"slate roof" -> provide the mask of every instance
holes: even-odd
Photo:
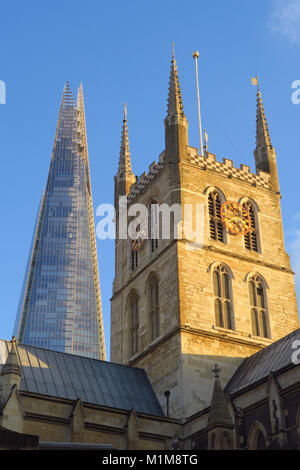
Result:
[[[17,352],[22,371],[20,390],[56,397],[75,400],[80,397],[84,402],[127,410],[134,409],[139,412],[160,416],[164,416],[161,406],[144,369],[136,368],[113,363],[27,345],[17,344]],[[0,340],[0,373],[8,355],[11,345],[9,341]]]
[[[271,345],[248,357],[243,361],[225,387],[224,391],[227,395],[231,395],[243,390],[247,387],[255,384],[255,383],[268,377],[271,371],[275,373],[289,366],[293,366],[292,355],[298,348],[299,351],[299,345],[293,350],[292,345],[296,340],[300,341],[300,329],[297,329],[288,335],[271,344]],[[299,371],[299,381],[300,379],[300,369]]]

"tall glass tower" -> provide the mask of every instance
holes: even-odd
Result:
[[[105,359],[105,348],[100,290],[89,166],[82,84],[78,91],[77,104],[74,99],[68,81],[64,88],[46,189],[43,194],[37,219],[14,330],[14,333],[20,343],[28,344],[99,359]]]

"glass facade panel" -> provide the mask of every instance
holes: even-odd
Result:
[[[105,360],[105,353],[99,280],[91,194],[82,92],[79,88],[77,106],[68,84],[65,85],[46,190],[41,203],[29,266],[26,276],[15,327],[15,334],[20,342],[28,344]]]

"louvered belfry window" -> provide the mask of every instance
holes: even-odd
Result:
[[[230,290],[230,281],[228,272],[224,266],[220,265],[214,269],[213,274],[213,285],[215,312],[215,318],[216,326],[223,327],[223,328],[232,329],[232,314]]]
[[[132,271],[136,268],[138,267],[138,251],[136,250],[131,249],[131,269]]]
[[[255,336],[268,337],[267,320],[266,301],[265,297],[265,293],[263,285],[261,278],[257,275],[253,275],[249,281],[249,293],[251,310],[251,314],[252,332]]]
[[[214,192],[209,193],[208,200],[209,218],[210,238],[217,241],[224,242],[223,226],[220,215],[221,203],[220,197],[217,191],[212,191]]]
[[[155,252],[158,248],[158,240],[159,234],[158,227],[159,229],[158,223],[159,219],[158,204],[155,200],[152,200],[149,206],[148,211],[149,214],[148,219],[148,225],[150,244],[151,249],[151,253]]]
[[[243,207],[247,210],[250,216],[251,220],[251,230],[246,234],[244,236],[245,247],[249,250],[258,252],[257,233],[255,217],[255,215],[252,204],[249,202],[245,202],[244,204],[243,202]]]

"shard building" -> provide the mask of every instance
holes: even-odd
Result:
[[[74,99],[68,81],[64,88],[46,189],[43,194],[37,219],[25,277],[17,314],[14,334],[21,343],[99,359],[105,359],[105,348],[100,290],[89,166],[82,84],[78,91],[77,104]]]

